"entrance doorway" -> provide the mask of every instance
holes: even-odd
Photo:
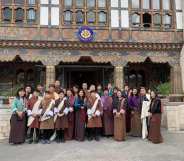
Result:
[[[91,64],[93,65],[85,64],[60,64],[56,69],[56,79],[60,81],[63,87],[67,88],[71,88],[72,86],[77,85],[80,87],[81,87],[82,83],[86,82],[89,85],[93,84],[96,85],[101,85],[104,87],[106,86],[108,82],[112,82],[113,76],[113,66],[112,66],[109,64]]]

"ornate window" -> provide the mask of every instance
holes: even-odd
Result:
[[[76,7],[82,8],[84,5],[84,0],[76,0]]]
[[[138,13],[134,13],[132,16],[132,25],[135,27],[139,27],[140,25],[140,15]]]
[[[41,0],[40,3],[41,3],[40,10],[40,25],[47,26],[59,26],[59,0]],[[64,1],[65,5],[69,5],[70,0],[65,1],[67,0]]]
[[[175,0],[176,12],[176,28],[179,29],[183,29],[183,20],[182,5],[182,0]]]
[[[68,10],[64,12],[64,23],[67,24],[71,24],[72,22],[72,12],[69,10]]]
[[[14,0],[15,4],[24,4],[24,0]]]
[[[95,22],[95,13],[93,11],[89,11],[87,14],[87,20],[88,24],[94,24]]]
[[[140,1],[138,0],[132,0],[132,8],[139,8],[140,6]]]
[[[79,24],[83,24],[84,22],[84,13],[80,10],[76,12],[76,23]]]
[[[104,11],[100,11],[98,14],[98,20],[100,25],[102,25],[106,24],[107,20],[107,15]]]
[[[99,26],[97,25],[103,26],[107,25],[107,9],[108,11],[107,4],[107,0],[64,0],[64,4],[62,10],[64,11],[63,18],[63,24],[66,25],[70,24],[73,25],[84,25]],[[70,21],[68,20],[70,19]],[[69,21],[69,24],[68,22]]]
[[[170,14],[165,14],[163,17],[163,24],[166,28],[170,28],[172,24],[172,19]]]
[[[29,10],[28,8],[27,15],[27,21],[30,23],[34,23],[36,20],[36,13],[35,9],[31,8]]]
[[[7,7],[3,9],[3,22],[7,22],[10,23],[12,19],[12,9],[11,9],[8,7]]]
[[[154,27],[161,27],[161,17],[159,13],[157,13],[153,15],[153,23]]]
[[[24,19],[24,10],[21,8],[17,8],[15,11],[15,22],[18,23],[22,23]]]
[[[131,26],[134,28],[152,29],[156,29],[156,30],[160,29],[163,30],[167,29],[171,29],[174,27],[172,19],[173,15],[174,15],[173,10],[171,6],[175,6],[174,5],[172,0],[131,0],[131,4],[130,11],[132,16],[131,17]]]
[[[128,4],[128,0],[111,0],[111,27],[116,28],[128,28],[129,26],[129,19]]]
[[[150,9],[150,0],[143,0],[142,4],[143,2],[143,9]]]
[[[37,15],[36,17],[37,11],[37,5],[38,1],[36,0],[1,0],[0,2],[2,10],[1,13],[1,18],[3,23],[13,23],[15,25],[20,23],[23,24],[31,24],[36,23],[36,21]],[[43,1],[48,1],[46,0],[40,0]]]

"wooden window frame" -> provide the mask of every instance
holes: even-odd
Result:
[[[130,12],[130,17],[133,13],[138,12],[140,14],[141,22],[140,27],[136,27],[132,25],[132,21],[131,24],[131,28],[134,30],[157,30],[166,31],[170,30],[171,31],[175,29],[175,23],[174,25],[175,20],[174,13],[174,1],[172,0],[170,0],[170,9],[168,10],[163,9],[163,1],[165,0],[160,0],[160,9],[153,9],[153,1],[155,0],[149,0],[150,2],[150,9],[144,9],[143,6],[143,0],[138,0],[140,1],[140,5],[139,8],[133,8],[132,5],[132,0],[129,0],[130,6],[129,8]],[[143,22],[143,15],[144,13],[149,13],[151,15],[152,23],[151,21],[151,26],[149,28],[145,28]],[[166,14],[170,14],[171,16],[171,26],[170,28],[166,27],[165,26],[163,22],[163,16]],[[161,23],[160,27],[154,25],[154,15],[156,14],[160,14],[161,16]],[[130,18],[131,20],[131,17]]]
[[[13,26],[20,25],[20,24],[26,26],[24,27],[29,26],[37,26],[38,22],[38,2],[37,0],[35,4],[28,4],[28,0],[22,0],[25,2],[22,4],[17,4],[16,5],[15,0],[12,0],[12,3],[10,4],[4,5],[1,1],[0,4],[1,11],[0,14],[0,19],[1,25],[4,25],[9,26],[9,25]],[[10,23],[4,23],[3,20],[2,16],[3,8],[6,8],[7,7],[11,9],[12,9],[12,18]],[[27,13],[29,9],[34,9],[36,13],[36,18],[35,22],[30,24],[27,18]],[[19,8],[23,9],[24,13],[24,18],[22,23],[16,23],[16,10]]]

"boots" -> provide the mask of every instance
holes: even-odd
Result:
[[[100,141],[100,137],[98,136],[100,136],[100,132],[99,128],[95,128],[95,139],[96,141]]]

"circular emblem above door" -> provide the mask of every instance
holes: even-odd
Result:
[[[91,27],[85,26],[83,26],[79,28],[78,33],[78,37],[80,41],[85,42],[92,42],[94,39],[94,34],[93,29],[89,28]]]

